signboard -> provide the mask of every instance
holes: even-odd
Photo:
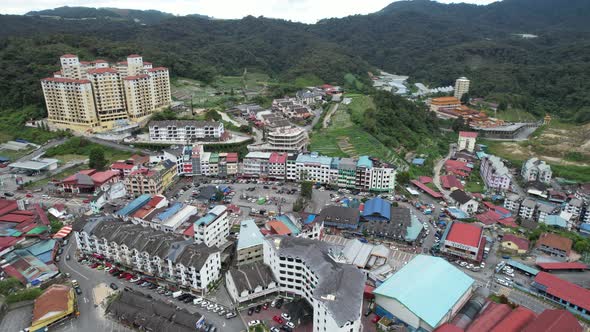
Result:
[[[477,248],[476,248],[459,243],[458,243],[451,241],[447,241],[449,240],[445,241],[445,245],[447,245],[456,248],[461,249],[466,251],[477,252]]]

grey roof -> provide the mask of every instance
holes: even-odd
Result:
[[[260,286],[264,288],[268,287],[269,284],[274,281],[273,275],[270,267],[260,262],[254,262],[254,263],[242,265],[237,267],[233,267],[229,269],[229,273],[232,278],[239,294],[245,290],[252,291],[257,287]]]
[[[583,203],[583,201],[577,198],[572,198],[568,203],[568,205],[576,207],[582,207]]]
[[[536,201],[532,199],[528,198],[522,202],[521,206],[529,208],[535,208],[536,204]]]
[[[341,250],[325,242],[310,239],[285,236],[270,236],[264,239],[282,256],[297,258],[305,262],[309,269],[314,272],[318,279],[318,283],[312,295],[315,299],[323,303],[331,313],[337,324],[341,326],[347,322],[359,319],[363,301],[363,294],[366,277],[356,266],[336,262],[332,256]]]
[[[402,207],[391,207],[391,222],[377,221],[369,221],[363,224],[363,229],[372,234],[378,236],[397,239],[404,240],[407,234],[407,230],[411,225],[411,213],[409,209]]]
[[[220,126],[221,122],[213,121],[208,121],[186,120],[161,120],[159,121],[152,121],[149,123],[149,127],[155,127],[153,126],[164,127],[172,126],[181,127],[185,127],[187,126],[199,128],[208,127],[216,127]]]
[[[520,201],[521,197],[517,194],[513,193],[511,193],[506,196],[507,201],[508,200],[513,201]]]
[[[77,182],[78,185],[88,185],[90,186],[94,185],[94,181],[92,179],[89,175],[79,173],[75,175]]]
[[[451,198],[457,202],[461,204],[464,204],[470,201],[472,198],[463,191],[461,190],[454,190],[450,195]]]
[[[551,205],[545,204],[538,204],[538,209],[540,212],[551,213],[557,208]]]
[[[318,222],[326,222],[339,224],[358,225],[360,213],[358,209],[338,206],[327,206],[322,209],[318,217]]]
[[[351,158],[341,158],[340,161],[338,168],[338,169],[347,170],[356,170],[356,164],[357,164],[356,160],[355,160]]]
[[[164,260],[169,260],[176,264],[179,263],[189,267],[193,267],[198,270],[203,266],[209,256],[219,251],[217,247],[208,247],[203,244],[195,244],[190,240],[185,240],[181,235],[155,230],[154,229],[128,223],[118,220],[109,219],[105,220],[97,221],[90,233],[98,238],[105,239],[110,242],[116,243],[120,245],[125,244],[129,249],[134,249],[140,252],[146,252],[153,256],[157,256]]]

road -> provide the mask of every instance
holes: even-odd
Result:
[[[113,277],[102,270],[94,270],[87,266],[78,263],[75,256],[76,248],[75,242],[72,238],[61,257],[63,257],[68,254],[73,258],[66,262],[65,258],[58,263],[60,271],[70,273],[72,279],[76,279],[80,285],[82,292],[78,301],[80,316],[78,319],[72,320],[56,330],[65,332],[84,331],[88,332],[117,331],[132,331],[117,323],[104,317],[103,308],[94,306],[93,290],[95,286],[101,283],[109,284],[114,283],[118,285],[120,290],[128,287],[143,293],[148,293],[154,298],[188,310],[191,313],[198,313],[205,316],[205,320],[209,323],[213,323],[220,331],[236,332],[245,330],[244,322],[241,319],[235,318],[228,320],[214,313],[209,312],[192,304],[186,304],[161,295],[152,290],[146,289],[126,281]]]
[[[141,150],[139,150],[131,147],[130,146],[102,139],[90,136],[84,136],[86,139],[92,142],[102,145],[110,147],[115,149],[136,153]],[[140,151],[146,154],[150,154],[152,152],[148,150],[142,150]]]
[[[333,114],[337,111],[339,104],[340,103],[337,103],[332,106],[332,107],[328,112],[325,117],[322,124],[322,128],[327,128],[329,124],[331,118]]]
[[[434,168],[434,175],[433,182],[437,189],[442,193],[445,198],[448,198],[450,194],[450,191],[445,190],[442,186],[441,184],[440,175],[442,168],[447,160],[450,159],[455,150],[455,144],[453,143],[449,145],[449,152],[446,157],[442,159],[437,162]]]

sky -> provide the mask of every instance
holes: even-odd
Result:
[[[195,14],[200,14],[223,19],[236,19],[249,15],[283,19],[307,23],[314,23],[323,18],[342,17],[357,14],[366,14],[378,11],[392,2],[398,0],[367,0],[363,1],[355,0],[170,0],[166,1],[158,0],[0,0],[0,14],[23,14],[29,11],[55,8],[65,6],[108,7],[131,9],[154,9],[178,15]],[[467,0],[463,1],[451,0],[438,0],[443,3],[462,2],[483,5],[491,3],[497,0]]]

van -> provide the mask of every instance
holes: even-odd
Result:
[[[182,291],[179,291],[172,293],[172,297],[176,299],[177,298],[183,294],[183,292]]]

